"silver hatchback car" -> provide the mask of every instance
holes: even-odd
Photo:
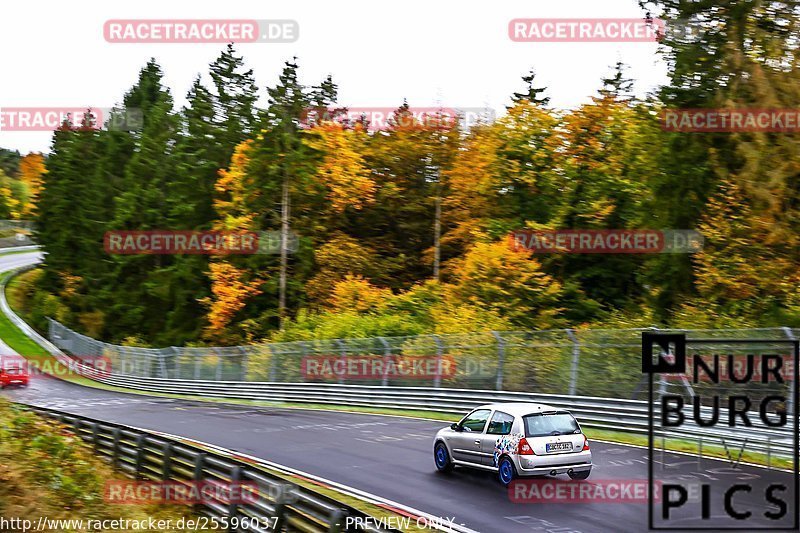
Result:
[[[592,469],[592,457],[588,441],[575,418],[568,411],[543,404],[533,403],[498,403],[480,406],[469,413],[461,421],[439,431],[434,439],[434,458],[437,469],[443,472],[451,471],[456,465],[497,472],[500,481],[507,486],[517,477],[567,474],[573,479],[587,479]]]

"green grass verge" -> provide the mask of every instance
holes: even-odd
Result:
[[[0,252],[0,256],[9,255],[25,254],[29,254],[34,252],[37,250],[10,250],[6,252]],[[25,246],[30,246],[26,244]]]
[[[59,363],[40,345],[28,337],[2,313],[0,313],[0,337],[11,349],[24,358],[42,368],[51,368],[66,380],[80,384],[90,386],[96,382],[80,376],[72,375],[64,366]],[[10,289],[20,282],[14,279],[6,287],[6,295],[9,300],[9,304],[15,311],[23,307],[19,301],[19,293]],[[0,275],[0,285],[7,282],[14,272],[5,272]],[[9,297],[13,294],[14,298]]]
[[[18,250],[8,251],[0,253],[0,256],[14,255],[26,253],[31,253],[37,251],[35,250],[27,249],[29,250]]]
[[[364,414],[388,415],[445,422],[453,422],[459,420],[461,416],[450,413],[422,410],[412,410],[345,405],[263,401],[231,398],[211,398],[202,396],[147,392],[138,390],[111,386],[78,376],[68,376],[67,380],[82,385],[99,389],[140,395],[197,401],[210,403],[279,408],[291,408],[313,410],[332,410]],[[739,458],[739,449],[704,443],[703,448],[704,456],[779,468],[792,469],[792,460],[780,457],[769,457],[765,454],[745,450]],[[54,364],[52,357],[40,346],[28,338],[0,312],[0,337],[13,349],[27,358]],[[638,434],[586,427],[586,434],[591,439],[646,447],[648,443],[647,436]],[[666,439],[663,445],[666,450],[694,454],[698,452],[698,442],[679,439]],[[9,282],[6,292],[10,306],[16,311],[25,307],[20,300],[22,294],[13,290],[20,280],[14,279]],[[0,276],[0,283],[12,274],[6,273]],[[662,443],[658,441],[655,446],[660,449]]]
[[[727,449],[723,446],[710,443],[704,439],[702,450],[704,458],[717,458],[726,460],[732,463],[739,462],[792,470],[793,464],[792,459],[773,456],[769,457],[765,454],[746,450],[742,451],[732,443]],[[590,439],[648,447],[648,437],[644,435],[591,428],[585,428],[585,433]],[[699,450],[699,442],[690,440],[670,438],[663,440],[663,448],[667,451],[681,452],[696,456]],[[654,453],[662,449],[662,442],[660,438],[656,438],[654,442]]]
[[[0,313],[0,338],[11,348],[18,353],[25,356],[49,356],[46,350],[28,337],[20,330],[2,313]],[[12,274],[11,272],[5,272],[0,275],[0,283],[6,282]],[[9,302],[13,309],[14,307],[13,303]]]

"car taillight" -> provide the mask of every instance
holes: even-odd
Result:
[[[582,450],[583,451],[589,451],[590,449],[588,441],[588,440],[584,435],[584,444]]]
[[[518,444],[518,455],[535,455],[533,450],[525,438],[521,438]]]

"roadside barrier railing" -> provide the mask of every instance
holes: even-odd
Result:
[[[60,422],[93,447],[96,453],[107,459],[116,468],[136,479],[156,481],[170,481],[188,484],[205,482],[227,487],[237,484],[246,485],[249,491],[249,498],[240,498],[232,502],[212,494],[198,505],[200,513],[217,519],[218,524],[227,525],[229,531],[265,532],[270,531],[335,532],[356,531],[354,527],[347,528],[347,517],[368,517],[366,513],[331,497],[291,482],[293,474],[282,467],[228,450],[174,436],[30,405],[24,405],[27,409]],[[358,530],[376,533],[396,530],[376,528],[374,521],[361,520]]]
[[[540,394],[485,390],[421,388],[299,383],[198,382],[112,375],[99,376],[97,381],[114,386],[159,394],[173,394],[209,398],[249,400],[279,404],[347,406],[420,412],[450,413],[461,416],[481,404],[508,402],[532,402],[548,404],[571,411],[583,426],[604,430],[642,435],[648,434],[648,405],[647,401],[606,398]],[[759,420],[753,420],[753,427],[720,428],[702,428],[688,420],[685,424],[668,432],[655,431],[658,446],[661,438],[683,440],[700,450],[721,447],[728,449],[735,458],[740,448],[772,457],[792,457],[794,448],[790,427],[780,428],[767,427]],[[727,416],[727,410],[720,410],[722,420]],[[654,409],[654,417],[660,417],[659,409]]]

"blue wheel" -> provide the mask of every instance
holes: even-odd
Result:
[[[454,466],[450,459],[449,452],[443,442],[439,442],[435,445],[434,452],[434,458],[437,470],[441,472],[449,472],[453,470]]]
[[[516,478],[516,471],[514,466],[510,458],[506,456],[501,459],[498,468],[498,477],[500,481],[504,486],[508,487],[512,481]]]

